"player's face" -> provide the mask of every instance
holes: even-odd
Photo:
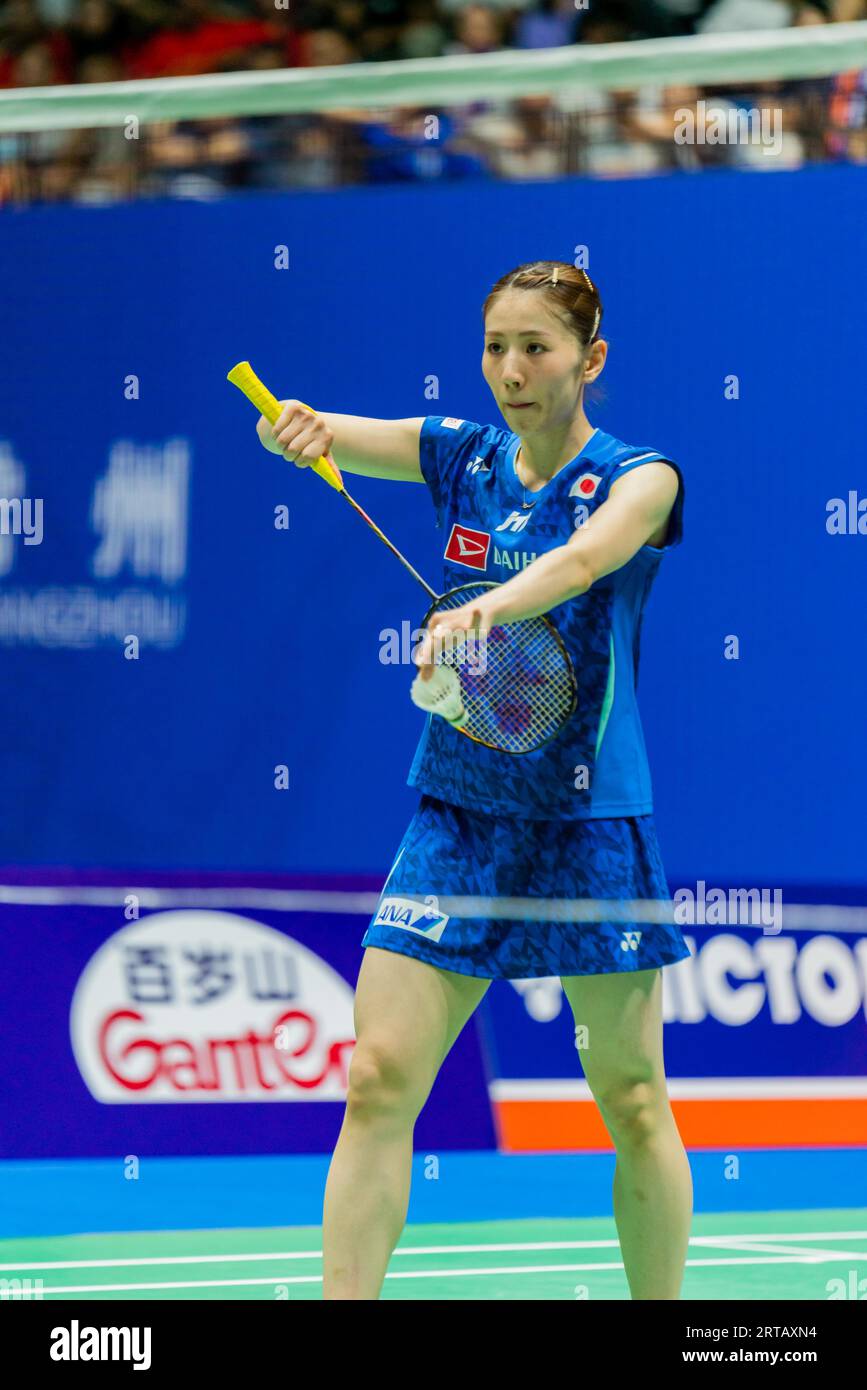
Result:
[[[497,296],[485,322],[485,342],[482,363],[483,374],[510,428],[516,433],[525,435],[554,428],[568,427],[580,406],[585,374],[586,355],[582,353],[578,339],[546,304],[544,294],[535,291],[509,290]]]

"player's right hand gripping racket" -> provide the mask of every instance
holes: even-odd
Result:
[[[469,657],[465,643],[453,643],[443,651],[433,677],[424,683],[416,676],[412,697],[425,708],[444,715],[461,733],[490,748],[516,755],[534,751],[555,737],[576,708],[577,690],[574,668],[558,631],[547,617],[539,616],[489,628],[481,649],[473,648]],[[425,628],[435,614],[464,605],[497,585],[491,582],[471,583],[437,594],[345,489],[341,473],[332,460],[322,457],[311,467],[346,500],[433,600],[422,621]],[[258,378],[248,362],[240,362],[228,374],[227,379],[239,388],[270,423],[277,422],[281,406]]]

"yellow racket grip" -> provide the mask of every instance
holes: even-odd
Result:
[[[235,365],[227,374],[227,380],[238,387],[242,392],[268,421],[273,425],[277,420],[281,410],[280,404],[258,377],[248,361],[244,361]],[[323,456],[310,466],[323,480],[336,490],[343,491],[343,482],[341,474],[335,465]],[[313,413],[312,408],[299,401],[303,408]]]

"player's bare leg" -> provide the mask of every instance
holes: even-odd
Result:
[[[377,1299],[388,1263],[405,1223],[409,1198],[414,1125],[445,1057],[491,982],[440,970],[409,957],[370,946],[364,953],[355,999],[356,1046],[351,1060],[346,1112],[326,1183],[323,1224],[323,1297],[329,1300]]]
[[[662,1040],[662,972],[658,969],[624,974],[571,977],[562,980],[577,1025],[588,1027],[587,1046],[579,1052],[587,1079],[617,1151],[613,1195],[615,1217],[627,1279],[633,1300],[677,1300],[680,1296],[692,1216],[692,1182],[689,1163],[672,1114],[665,1083]]]

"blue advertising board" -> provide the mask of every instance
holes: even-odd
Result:
[[[362,958],[363,915],[324,910],[335,890],[353,897],[376,890],[373,882],[220,875],[149,875],[144,891],[117,874],[70,876],[35,871],[0,889],[0,1023],[3,1083],[0,1087],[0,1158],[330,1152],[335,1145],[344,1113],[348,1070],[354,1044],[354,988]],[[446,1060],[416,1129],[416,1144],[438,1150],[486,1149],[495,1143],[485,1072],[477,1032],[469,1028]],[[318,910],[287,910],[287,904],[308,899]]]

